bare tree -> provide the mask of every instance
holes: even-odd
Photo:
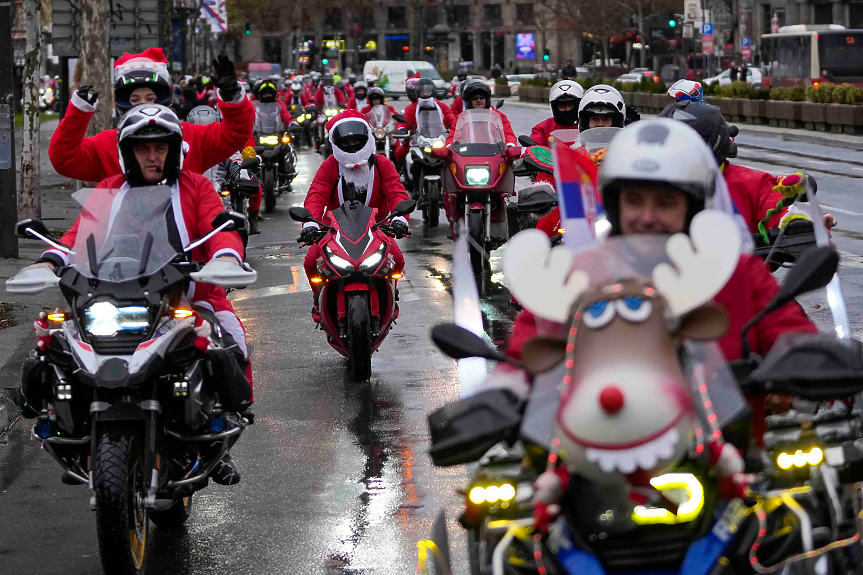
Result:
[[[113,90],[107,38],[108,14],[104,0],[78,0],[74,3],[81,11],[81,37],[78,66],[83,66],[81,73],[81,85],[91,85],[100,95],[102,100],[88,126],[87,136],[112,128]]]
[[[658,11],[666,9],[680,9],[679,1],[675,0],[613,0],[613,2],[625,11],[626,15],[630,15],[634,17],[637,25],[638,33],[641,39],[642,48],[640,52],[640,67],[647,67],[647,52],[646,47],[649,41],[646,29],[646,24],[648,17],[652,16]]]
[[[35,0],[26,0],[23,5],[26,15],[26,45],[24,79],[23,116],[23,148],[21,164],[20,194],[18,198],[18,208],[19,218],[41,217],[40,158],[40,130],[39,89],[42,54],[41,47],[41,32],[40,19],[42,2]]]

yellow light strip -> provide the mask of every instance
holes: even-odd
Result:
[[[666,524],[684,523],[694,520],[700,513],[704,505],[704,492],[703,487],[695,476],[691,474],[681,473],[679,474],[668,474],[652,478],[650,482],[652,486],[661,492],[670,489],[684,489],[688,495],[688,500],[680,504],[676,514],[666,509],[660,508],[650,508],[642,506],[635,506],[632,515],[632,520],[639,525],[655,524],[659,523]]]

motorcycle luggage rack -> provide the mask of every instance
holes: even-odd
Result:
[[[241,433],[244,425],[240,424],[229,430],[219,433],[214,433],[195,436],[185,436],[169,430],[165,431],[166,435],[178,441],[200,443],[221,441],[222,443],[219,453],[207,466],[201,468],[199,473],[191,477],[167,482],[166,487],[171,488],[181,487],[194,484],[205,480],[216,466],[222,459],[229,449],[230,445],[228,440]]]
[[[77,471],[73,470],[53,449],[53,445],[72,446],[85,445],[90,443],[91,439],[90,434],[82,438],[74,438],[52,437],[42,438],[35,434],[35,424],[31,431],[31,438],[41,442],[43,448],[61,467],[68,475],[83,484],[89,484],[89,473],[84,472],[80,467]]]

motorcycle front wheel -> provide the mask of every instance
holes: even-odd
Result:
[[[488,246],[486,244],[485,239],[484,221],[485,219],[483,211],[476,210],[469,213],[468,220],[468,231],[469,237],[472,241],[469,242],[469,249],[470,259],[479,294],[482,296],[486,295],[486,269],[489,264],[488,260],[482,252],[477,249],[474,243],[482,247],[483,251],[487,251]]]
[[[146,494],[145,472],[140,441],[137,430],[131,426],[109,426],[101,433],[92,463],[94,488],[97,535],[104,572],[119,575],[142,575],[146,570],[148,556],[146,552],[149,532],[149,510],[143,505]]]
[[[435,228],[439,225],[440,199],[440,182],[424,183],[425,189],[425,203],[423,209],[423,217],[428,223],[429,227]]]
[[[347,303],[348,337],[349,362],[353,376],[359,382],[367,380],[371,377],[371,336],[369,303],[365,294],[353,294]]]
[[[276,202],[275,185],[276,175],[273,170],[267,169],[264,173],[263,191],[264,195],[264,209],[265,213],[271,213],[275,210]]]

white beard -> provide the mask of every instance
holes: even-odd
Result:
[[[443,115],[441,111],[434,98],[426,98],[428,99],[419,98],[417,105],[417,112],[422,109],[427,109],[436,110],[440,118],[441,125],[444,125],[444,120]]]
[[[368,162],[375,150],[375,140],[369,132],[368,138],[364,147],[359,151],[352,153],[345,152],[333,144],[333,154],[338,162],[340,179],[338,185],[340,201],[343,197],[341,188],[343,179],[348,183],[353,183],[359,192],[367,189],[366,202],[367,206],[372,193],[374,178],[374,169]],[[356,168],[348,167],[356,164],[364,164]]]
[[[367,99],[359,100],[361,99],[355,99],[356,105],[356,110],[360,110],[367,105]]]

